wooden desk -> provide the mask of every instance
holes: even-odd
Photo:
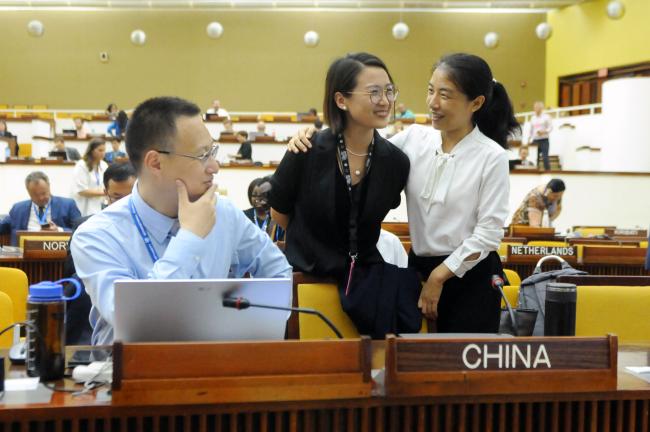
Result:
[[[0,267],[8,267],[21,269],[26,273],[30,284],[40,282],[45,280],[54,281],[62,278],[63,274],[65,259],[55,259],[51,260],[37,259],[27,259],[20,257],[0,257]]]
[[[381,396],[359,399],[314,401],[173,406],[117,407],[109,400],[99,401],[94,392],[77,398],[68,393],[54,393],[50,403],[40,404],[0,405],[0,430],[25,432],[33,430],[80,431],[207,431],[335,431],[498,431],[541,430],[585,431],[590,430],[647,431],[649,426],[650,384],[624,372],[624,366],[649,366],[650,346],[624,346],[619,349],[618,362],[619,366],[617,390],[583,393],[476,396],[398,398]],[[10,372],[15,377],[20,372]]]

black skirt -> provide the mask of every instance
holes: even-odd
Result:
[[[470,270],[461,278],[454,276],[445,282],[438,305],[437,331],[441,333],[497,333],[499,328],[500,310],[501,297],[499,292],[491,287],[492,276],[496,274],[503,277],[503,269],[499,255],[495,252],[490,252],[488,256]],[[427,280],[431,272],[447,258],[447,256],[431,257],[418,257],[411,251],[409,255],[409,266],[416,269],[423,281]]]

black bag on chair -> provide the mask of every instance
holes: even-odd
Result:
[[[499,290],[506,305],[506,309],[502,309],[500,318],[499,333],[504,334],[510,334],[516,336],[532,336],[538,312],[538,310],[521,308],[513,309],[510,304],[502,288],[502,282],[494,284]]]
[[[342,307],[354,324],[360,334],[369,335],[374,339],[384,339],[387,333],[419,333],[422,321],[422,314],[417,305],[421,289],[421,282],[415,271],[409,268],[400,268],[392,264],[383,262],[369,265],[355,265],[350,275],[345,277],[339,284],[339,295]],[[348,263],[348,274],[350,269]]]

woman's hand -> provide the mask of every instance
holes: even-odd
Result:
[[[310,139],[317,130],[314,126],[309,126],[299,130],[298,134],[293,136],[290,140],[287,146],[288,151],[298,154],[300,152],[307,152],[311,147]]]
[[[418,303],[418,307],[421,308],[423,314],[427,319],[436,320],[438,315],[437,310],[438,304],[443,287],[444,282],[454,276],[453,272],[450,271],[446,265],[442,263],[432,271],[427,280],[424,284],[421,293]]]

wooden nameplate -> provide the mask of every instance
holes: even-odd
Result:
[[[524,237],[529,240],[555,240],[555,229],[552,227],[533,227],[526,225],[510,225],[508,235],[511,237]]]
[[[370,397],[372,382],[370,376],[371,346],[369,337],[358,339],[315,341],[260,341],[168,343],[127,343],[115,342],[113,351],[114,361],[114,372],[112,390],[112,403],[118,405],[187,404],[346,399]]]
[[[566,393],[616,390],[617,384],[617,336],[611,335],[604,337],[545,337],[429,339],[422,338],[404,339],[389,335],[387,339],[385,382],[386,394],[390,396],[428,396]]]
[[[569,263],[572,264],[576,264],[578,252],[577,246],[540,246],[518,245],[507,245],[507,253],[506,262],[511,263],[536,263],[545,256],[552,255],[559,256]]]
[[[35,239],[25,238],[24,240],[23,257],[29,259],[61,259],[66,258],[69,246],[70,235],[67,232],[68,236],[52,237],[48,238],[49,236],[45,235],[40,238],[33,238]]]

